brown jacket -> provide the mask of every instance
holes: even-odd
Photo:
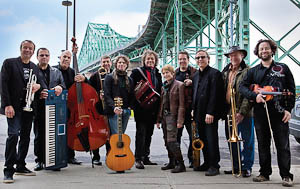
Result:
[[[170,87],[170,94],[169,98],[170,102],[170,109],[171,115],[172,115],[177,118],[176,121],[177,123],[182,124],[184,123],[185,107],[184,94],[184,90],[185,88],[183,82],[178,81],[174,79],[174,81]],[[160,108],[159,110],[157,123],[158,122],[162,122],[161,121],[163,114],[163,96],[165,92],[163,88],[162,87]]]

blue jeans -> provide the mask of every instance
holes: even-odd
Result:
[[[118,134],[118,121],[117,117],[118,117],[116,114],[111,116],[111,115],[108,116],[109,122],[110,132],[111,136],[113,134]],[[127,127],[128,121],[131,114],[131,111],[128,109],[123,109],[123,113],[121,114],[122,118],[122,133],[125,133],[125,131]]]
[[[241,137],[243,141],[243,148],[241,151],[241,143],[239,144],[240,148],[241,161],[242,165],[242,170],[252,170],[252,167],[254,162],[254,158],[255,150],[254,152],[255,147],[254,136],[254,121],[252,117],[244,117],[244,118],[242,122],[238,124],[238,133],[241,134]],[[232,143],[233,158],[234,164],[234,168],[238,170],[238,165],[237,156],[238,158],[237,152],[237,148],[235,143]],[[226,121],[225,123],[225,131],[227,139],[228,139],[228,125]]]

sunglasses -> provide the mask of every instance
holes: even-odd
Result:
[[[203,59],[207,58],[207,56],[199,56],[195,57],[196,60]]]
[[[49,55],[47,54],[41,54],[38,56],[43,57],[49,57]]]

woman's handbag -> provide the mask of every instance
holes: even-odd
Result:
[[[146,80],[141,79],[137,84],[135,87],[134,92],[136,99],[139,102],[140,106],[146,109],[148,109],[152,108],[156,101],[158,101],[160,98],[160,94],[155,91],[151,85],[147,78],[143,72],[140,68],[137,68],[145,79]]]

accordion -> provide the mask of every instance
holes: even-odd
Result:
[[[67,167],[67,135],[66,131],[67,131],[66,127],[67,117],[67,108],[66,104],[67,100],[67,90],[63,91],[60,96],[56,96],[53,90],[48,90],[48,96],[45,102],[45,160],[45,169],[50,170],[58,169],[60,168]]]
[[[140,105],[142,107],[146,109],[151,109],[155,103],[156,102],[160,99],[160,95],[153,89],[148,81],[140,80],[137,84],[134,90],[134,92],[136,99]]]

